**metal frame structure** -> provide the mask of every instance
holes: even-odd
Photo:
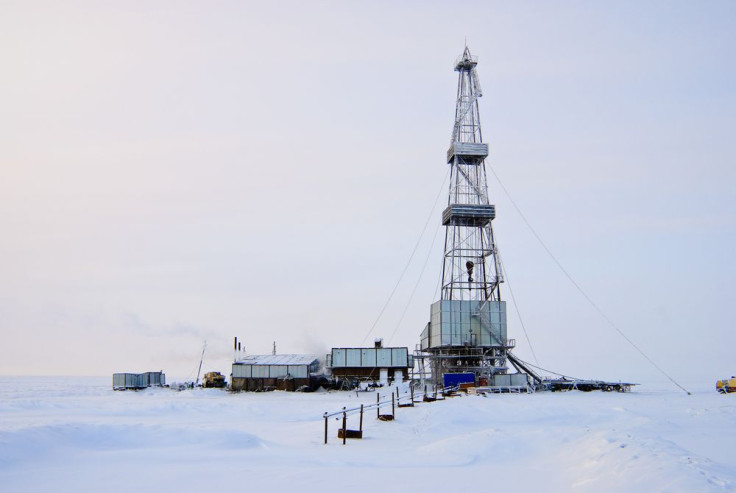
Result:
[[[515,346],[515,340],[507,337],[505,301],[501,298],[500,286],[504,281],[499,254],[492,226],[496,213],[495,206],[489,202],[485,162],[489,147],[483,140],[479,115],[478,99],[483,95],[476,70],[477,60],[466,47],[454,66],[458,79],[455,118],[450,146],[447,152],[447,163],[452,167],[447,206],[442,214],[442,224],[446,227],[440,299],[431,305],[430,320],[423,331],[414,354],[416,370],[414,374],[423,384],[429,380],[436,386],[443,386],[446,374],[448,382],[475,378],[474,385],[496,392],[531,392],[539,390],[579,390],[628,391],[634,383],[585,380],[567,377],[557,378],[542,377],[531,368],[547,371],[518,359],[511,351]],[[517,371],[509,373],[508,362]]]
[[[476,69],[477,61],[466,46],[463,55],[456,61],[455,70],[459,73],[455,117],[451,142],[447,155],[448,162],[451,166],[450,186],[447,207],[443,213],[443,223],[446,227],[445,250],[443,261],[442,300],[500,300],[500,284],[503,280],[491,223],[495,216],[495,206],[489,203],[485,163],[485,159],[488,154],[488,145],[482,142],[482,133],[477,99],[483,95]]]
[[[482,91],[476,70],[477,60],[466,46],[463,53],[456,61],[454,69],[458,74],[456,109],[451,141],[447,154],[447,162],[451,167],[447,206],[442,214],[442,224],[446,226],[440,300],[432,305],[431,320],[422,333],[420,348],[414,353],[422,374],[431,373],[434,384],[440,384],[444,373],[474,372],[479,384],[492,385],[494,375],[507,374],[506,359],[515,341],[507,338],[505,303],[501,298],[500,286],[503,281],[501,265],[492,226],[496,213],[495,206],[489,202],[485,161],[488,154],[488,145],[483,141],[478,104]]]

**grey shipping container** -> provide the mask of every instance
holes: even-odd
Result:
[[[165,374],[162,372],[148,372],[139,374],[131,373],[117,373],[113,374],[113,389],[117,390],[132,389],[142,389],[151,386],[160,386],[165,385]]]

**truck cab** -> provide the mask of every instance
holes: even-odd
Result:
[[[736,392],[736,377],[733,376],[729,379],[721,380],[717,381],[716,386],[716,390],[720,393],[724,394],[729,393]]]

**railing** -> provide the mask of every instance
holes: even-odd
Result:
[[[363,424],[363,418],[365,411],[376,409],[376,419],[383,421],[394,421],[397,407],[413,407],[416,402],[433,402],[439,399],[438,394],[444,397],[453,392],[457,391],[459,387],[444,387],[440,389],[435,388],[430,391],[425,385],[424,391],[415,391],[414,387],[410,385],[410,391],[401,396],[399,388],[396,388],[396,392],[391,391],[391,399],[381,400],[381,395],[377,394],[376,403],[368,404],[362,404],[358,407],[349,408],[345,407],[338,411],[323,413],[324,425],[324,444],[328,444],[329,418],[342,416],[342,426],[338,430],[338,438],[342,438],[344,446],[348,438],[362,438]],[[356,414],[360,417],[359,430],[347,430],[347,417]],[[381,414],[381,409],[391,406],[391,414]],[[421,398],[421,401],[416,401],[415,398]]]

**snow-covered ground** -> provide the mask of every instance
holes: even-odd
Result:
[[[113,392],[109,378],[0,377],[0,488],[1,492],[130,491],[343,491],[398,492],[416,488],[423,491],[507,488],[511,491],[736,491],[736,394],[724,396],[705,389],[688,396],[682,392],[637,390],[630,393],[540,393],[533,395],[466,396],[397,410],[395,422],[378,422],[370,411],[365,416],[363,440],[354,440],[343,446],[336,436],[339,421],[331,420],[328,446],[323,445],[323,412],[376,401],[375,394],[342,392],[303,394],[281,392],[232,394],[210,388],[180,392],[158,388],[139,392]],[[358,427],[357,417],[349,418],[349,428]]]

